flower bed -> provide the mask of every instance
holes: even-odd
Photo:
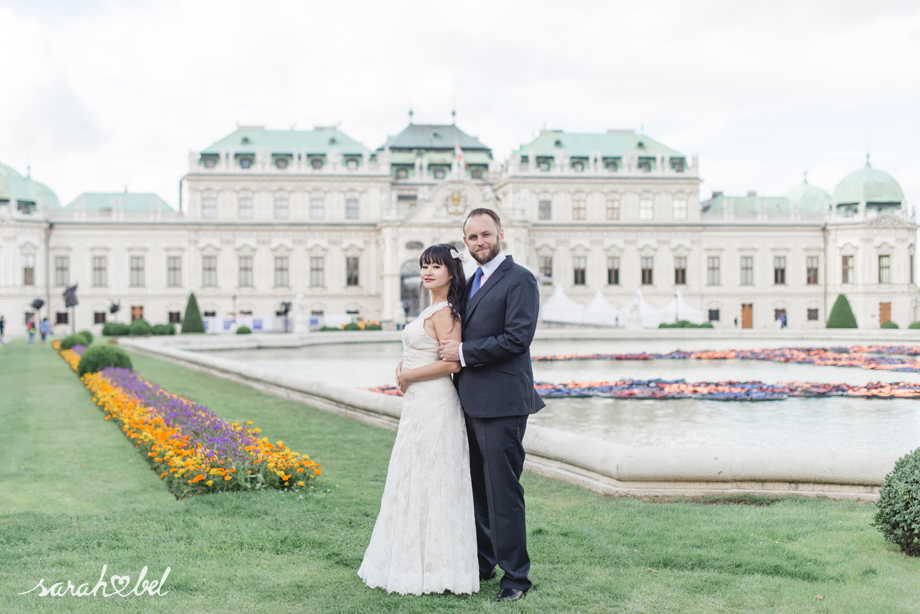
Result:
[[[292,451],[279,441],[273,444],[248,422],[244,425],[226,422],[201,405],[165,390],[128,369],[109,367],[97,373],[88,373],[81,378],[97,405],[106,413],[106,421],[114,418],[125,433],[146,456],[177,497],[201,493],[234,490],[254,490],[273,488],[297,491],[307,487],[308,482],[321,474],[320,467],[306,456]],[[75,346],[59,352],[75,372],[86,346]]]

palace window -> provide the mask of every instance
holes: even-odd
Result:
[[[819,310],[816,308],[807,308],[807,321],[817,321],[819,318]]]
[[[217,287],[217,256],[203,256],[202,261],[202,287]]]
[[[355,198],[346,199],[345,215],[346,219],[359,219],[359,200]]]
[[[55,256],[55,286],[69,286],[69,256]]]
[[[239,256],[239,264],[238,283],[239,287],[253,287],[254,283],[253,258],[252,256]]]
[[[574,285],[586,285],[586,262],[587,258],[584,256],[573,256]]]
[[[753,285],[753,256],[742,256],[741,259],[740,278],[739,285],[745,286],[749,286]]]
[[[538,165],[540,171],[543,172],[547,172],[550,170],[550,166],[548,161],[540,161]]]
[[[310,203],[310,218],[315,220],[319,220],[324,219],[324,198],[311,198]]]
[[[311,287],[324,287],[324,257],[311,257],[310,262],[310,283]]]
[[[720,309],[708,309],[708,321],[712,322],[720,320]]]
[[[107,287],[107,257],[103,256],[95,256],[92,258],[93,270],[93,287]]]
[[[359,257],[346,257],[346,286],[359,286]]]
[[[276,256],[274,259],[274,287],[289,287],[289,258],[285,256]]]
[[[247,157],[240,159],[240,167],[244,169],[248,169],[251,167],[252,163],[252,159]]]
[[[582,220],[586,219],[586,202],[583,200],[577,200],[573,202],[573,219],[578,220]]]
[[[287,168],[288,164],[288,160],[285,158],[278,158],[275,163],[276,166],[279,170],[283,170]]]
[[[145,260],[144,256],[130,256],[130,287],[143,287],[145,284]]]
[[[396,178],[399,179],[405,179],[408,177],[408,173],[407,169],[403,168],[398,168],[396,171]]]
[[[56,312],[56,316],[55,323],[57,325],[65,325],[69,323],[69,312],[66,311],[62,312]]]
[[[213,219],[217,218],[217,205],[216,198],[210,197],[202,198],[202,218],[207,219]]]
[[[811,285],[817,285],[819,282],[819,275],[818,271],[819,263],[819,256],[808,256],[806,259],[806,284]]]
[[[581,172],[584,170],[584,166],[583,162],[577,161],[572,164],[572,167],[575,172]]]
[[[850,284],[855,283],[854,266],[854,255],[843,255],[841,261],[842,266],[841,269],[841,284]]]
[[[890,255],[879,255],[878,264],[879,284],[891,284],[891,259]]]
[[[175,311],[169,311],[168,314],[168,319],[169,323],[174,324],[181,324],[181,312]]]
[[[94,312],[94,324],[98,325],[99,324],[106,324],[106,312]]]
[[[606,214],[608,220],[616,220],[620,219],[620,200],[608,200],[607,203]]]
[[[252,198],[247,197],[245,198],[240,198],[238,201],[238,219],[253,219],[253,203]]]
[[[216,317],[216,311],[203,311],[202,315],[204,316],[202,317]]]
[[[654,214],[653,201],[650,199],[643,199],[639,201],[639,219],[642,221],[650,221],[654,219]]]
[[[316,158],[314,158],[311,162],[311,166],[313,170],[318,170],[322,169],[323,165],[323,163],[322,159]]]
[[[553,260],[552,256],[540,256],[540,271],[541,275],[544,279],[544,283],[551,283],[553,274]]]
[[[707,285],[712,286],[716,286],[721,285],[720,264],[720,256],[707,256]]]
[[[445,173],[444,169],[434,169],[434,178],[437,179],[442,179],[445,177]]]
[[[357,160],[352,158],[353,159],[348,159],[346,165],[349,171],[350,170],[356,170],[358,167],[358,162]]]
[[[23,285],[30,286],[35,284],[35,254],[23,254],[22,257],[23,281]]]
[[[641,257],[640,261],[641,271],[641,285],[653,285],[653,274],[654,258],[650,256],[647,257]]]
[[[177,256],[171,256],[167,258],[167,287],[179,287],[182,285],[181,274],[181,257]]]
[[[279,220],[288,219],[289,215],[289,202],[287,198],[274,198],[274,218]]]
[[[620,285],[620,259],[616,256],[611,256],[607,258],[607,285]]]
[[[687,220],[687,201],[684,199],[675,199],[672,204],[673,214],[673,219],[679,221],[683,220]]]
[[[684,256],[676,256],[674,259],[674,273],[675,285],[686,285],[687,269],[687,258]]]
[[[538,218],[542,220],[550,220],[552,217],[552,200],[540,200],[539,205]]]
[[[482,170],[480,169],[471,169],[470,174],[472,179],[480,180],[482,177]]]
[[[774,256],[774,285],[786,285],[786,260],[785,256]]]

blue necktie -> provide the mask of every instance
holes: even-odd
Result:
[[[474,276],[469,295],[470,300],[478,290],[480,288],[483,271],[481,267],[478,267],[474,275]]]

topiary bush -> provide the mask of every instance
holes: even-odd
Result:
[[[857,321],[848,300],[844,294],[839,294],[833,306],[827,321],[826,328],[858,328]]]
[[[86,339],[83,335],[79,334],[74,334],[66,337],[62,340],[60,346],[60,350],[64,350],[69,349],[76,345],[88,345]]]
[[[116,345],[103,344],[91,347],[86,350],[80,360],[78,367],[78,373],[81,377],[87,373],[94,373],[110,366],[133,369],[133,365],[127,352]]]
[[[182,323],[181,334],[194,333],[205,333],[204,325],[200,310],[194,293],[190,293]]]
[[[339,331],[343,329],[341,329],[337,327],[333,327],[324,325],[320,329],[321,332]]]
[[[382,330],[382,328],[380,324],[370,323],[372,324],[367,324],[364,330]]]
[[[899,329],[899,327],[896,323],[892,321],[888,321],[881,325],[881,328],[886,329]]]
[[[171,323],[164,324],[156,324],[151,327],[153,335],[173,335],[177,332],[175,326]]]
[[[152,327],[147,321],[141,318],[133,321],[129,327],[129,334],[132,336],[144,336],[152,334]]]
[[[887,475],[880,491],[872,524],[879,529],[887,541],[898,546],[909,556],[920,556],[920,447],[902,457],[897,461],[892,472]]]
[[[240,335],[241,334],[250,334],[252,333],[251,329],[248,326],[242,325],[237,328],[236,333],[236,334]]]
[[[349,324],[344,325],[343,330],[350,331],[354,331],[361,330],[360,326],[356,323],[349,323]]]
[[[698,325],[686,320],[681,320],[671,323],[660,323],[658,328],[713,328],[712,324],[708,322],[703,323]]]
[[[87,338],[88,342],[86,345],[90,345],[93,341],[94,337],[90,330],[86,330],[85,329],[77,333],[83,335]]]
[[[920,321],[916,322],[914,322],[909,325],[908,324],[908,329],[920,329]]]
[[[102,333],[105,336],[123,336],[129,334],[129,328],[127,324],[115,322],[108,322],[103,326]]]

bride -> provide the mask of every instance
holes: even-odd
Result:
[[[479,591],[479,573],[467,434],[461,404],[450,375],[459,371],[460,363],[440,361],[438,351],[440,340],[461,339],[461,319],[465,282],[460,255],[451,245],[441,244],[428,247],[420,257],[422,284],[431,294],[431,305],[403,330],[404,358],[397,368],[398,385],[405,395],[398,432],[390,460],[380,511],[358,575],[368,586],[402,594],[442,593],[471,594]]]

